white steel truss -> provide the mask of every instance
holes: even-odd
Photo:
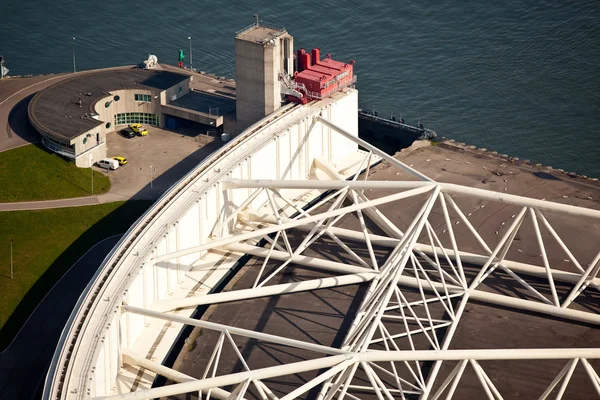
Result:
[[[236,189],[252,193],[240,204],[229,203],[208,242],[153,257],[154,264],[208,251],[250,254],[260,259],[252,287],[222,293],[157,301],[146,309],[124,305],[121,311],[184,324],[219,332],[219,338],[201,379],[196,379],[151,362],[126,348],[124,362],[147,368],[176,382],[168,386],[96,399],[145,399],[194,392],[201,398],[245,399],[251,391],[262,400],[295,399],[318,387],[318,400],[361,398],[361,392],[379,399],[452,399],[468,373],[489,399],[502,399],[503,387],[497,387],[486,363],[516,360],[562,360],[562,370],[548,377],[548,385],[538,394],[540,399],[563,397],[576,370],[585,374],[596,395],[600,396],[600,379],[593,363],[600,358],[599,348],[491,349],[451,350],[451,344],[468,305],[473,301],[599,326],[600,314],[578,303],[583,296],[599,297],[600,248],[592,250],[594,254],[588,263],[575,256],[554,228],[551,215],[600,220],[600,211],[434,181],[319,116],[314,120],[358,142],[370,152],[348,181],[323,159],[315,158],[313,167],[331,180],[257,180],[227,179],[221,182],[225,197],[233,200]],[[340,348],[178,316],[170,312],[178,308],[213,304],[358,284],[368,286]],[[237,348],[236,337],[248,338],[321,354],[312,359],[272,367],[252,369]],[[514,214],[492,241],[470,221],[466,198],[478,201],[479,209],[497,203],[514,207]],[[372,153],[420,180],[392,181],[368,180]],[[318,370],[322,372],[279,398],[266,382],[271,378]],[[332,274],[326,277],[282,284],[269,284],[292,265],[305,266]],[[529,235],[541,262],[532,264],[510,259],[518,235]],[[244,370],[239,373],[216,374],[224,345],[233,348]],[[321,199],[302,209],[285,194],[292,189],[320,190]],[[307,251],[324,239],[334,244],[346,261],[340,262],[311,254]],[[383,210],[390,206],[413,210],[406,226],[395,225]],[[493,279],[510,280],[512,289],[493,292]],[[355,230],[340,226],[344,218],[354,218]],[[563,255],[563,264],[554,263],[557,252]],[[368,196],[375,189],[380,197]],[[303,233],[294,240],[292,232]],[[373,233],[373,225],[382,233]],[[263,239],[265,246],[256,244]]]

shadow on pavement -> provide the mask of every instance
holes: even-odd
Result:
[[[94,245],[106,237],[125,232],[153,203],[149,201],[128,201],[92,226],[71,244],[50,266],[30,289],[0,331],[0,351],[4,350],[9,345],[38,304],[70,267]],[[88,281],[76,282],[81,285],[82,291]],[[91,277],[94,271],[89,271]],[[73,303],[78,299],[74,298]]]
[[[17,136],[29,143],[35,143],[41,140],[40,136],[30,123],[28,115],[28,106],[31,100],[36,93],[34,93],[26,97],[17,103],[11,110],[8,117],[8,122],[7,131],[10,136]]]
[[[179,161],[178,163],[153,179],[152,186],[149,182],[144,187],[131,197],[132,200],[142,200],[151,199],[155,200],[159,197],[197,165],[214,152],[225,144],[218,139],[216,139],[211,142],[202,146],[198,150]],[[203,138],[199,138],[200,143],[204,143]]]

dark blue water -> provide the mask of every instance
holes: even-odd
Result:
[[[72,70],[71,37],[76,36],[77,69],[89,69],[140,62],[150,53],[158,55],[159,61],[175,63],[178,49],[188,50],[188,35],[193,37],[194,66],[198,69],[230,77],[234,76],[234,32],[253,22],[253,13],[259,12],[263,20],[284,25],[295,38],[295,45],[308,48],[318,47],[338,60],[356,60],[361,106],[387,114],[402,115],[411,122],[421,119],[441,135],[479,146],[587,175],[600,177],[600,4],[597,0],[559,1],[538,1],[516,0],[499,2],[432,0],[408,1],[387,0],[371,1],[294,1],[288,0],[247,2],[239,0],[223,2],[194,0],[180,1],[90,1],[1,0],[0,5],[0,54],[4,54],[12,74],[35,74]]]

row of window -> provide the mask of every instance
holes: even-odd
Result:
[[[137,113],[133,112],[131,113],[121,113],[115,115],[115,125],[131,124],[136,123],[149,125],[154,126],[159,126],[159,116],[155,114],[145,113]]]
[[[135,101],[144,102],[151,102],[152,96],[147,94],[135,94],[134,97],[135,97]]]

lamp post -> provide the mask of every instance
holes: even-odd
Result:
[[[13,278],[13,238],[11,238],[10,241],[10,271],[11,281]]]
[[[75,37],[72,37],[72,48],[73,66],[73,71],[75,74],[76,70],[76,64],[75,47]]]
[[[94,183],[93,166],[93,156],[94,155],[90,154],[90,161],[91,179],[91,190],[92,196],[94,193]]]
[[[193,62],[192,45],[192,38],[190,35],[188,38],[189,42],[190,52],[190,71],[193,72]]]
[[[153,188],[153,172],[156,171],[156,168],[153,168],[151,165],[150,168],[150,173],[151,177],[150,181],[151,189]]]

